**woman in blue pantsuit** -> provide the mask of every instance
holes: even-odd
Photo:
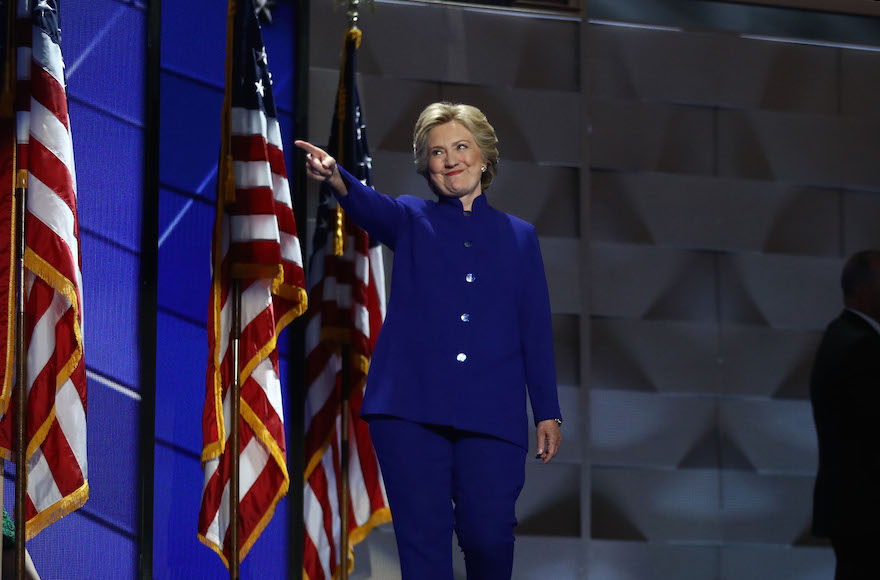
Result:
[[[469,580],[509,580],[512,572],[515,517],[514,506],[524,482],[524,464],[528,446],[526,392],[531,404],[537,430],[537,456],[546,464],[559,451],[561,418],[556,389],[549,296],[535,227],[490,206],[484,193],[497,173],[498,154],[496,133],[483,114],[473,106],[436,102],[425,109],[415,125],[413,144],[416,167],[438,199],[433,202],[405,195],[393,199],[361,184],[323,150],[303,141],[295,143],[307,152],[307,173],[311,178],[329,183],[341,206],[352,220],[395,252],[388,312],[372,358],[361,415],[367,420],[385,481],[405,580],[452,579],[451,541],[453,530],[464,553]]]

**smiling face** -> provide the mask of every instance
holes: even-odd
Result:
[[[430,130],[427,140],[428,163],[427,168],[429,182],[437,194],[460,199],[466,209],[470,209],[471,202],[483,192],[480,184],[484,163],[483,156],[472,135],[463,125],[455,121],[451,121],[436,126]]]

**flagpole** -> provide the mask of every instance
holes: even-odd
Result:
[[[225,452],[229,454],[230,464],[229,495],[229,532],[230,546],[229,571],[231,580],[239,580],[240,570],[239,531],[240,509],[240,398],[241,393],[240,374],[241,304],[241,279],[232,275],[231,286],[232,308],[231,317],[232,380],[229,387],[230,411],[229,439]],[[234,185],[233,164],[231,152],[231,104],[233,57],[236,15],[238,4],[237,0],[229,0],[227,8],[227,38],[225,72],[225,89],[223,111],[221,154],[218,179],[218,204],[229,204],[233,198]]]
[[[26,434],[26,394],[27,352],[25,346],[25,277],[24,264],[26,197],[27,199],[27,172],[16,169],[15,198],[17,227],[16,252],[16,261],[18,277],[17,300],[16,348],[15,423],[15,452],[16,474],[14,513],[15,528],[16,578],[24,579],[26,555],[26,501],[27,479]]]
[[[340,465],[340,487],[338,495],[341,525],[340,538],[340,580],[348,580],[349,575],[350,553],[349,544],[350,540],[349,525],[350,511],[349,507],[350,493],[349,471],[350,455],[350,432],[351,412],[350,406],[351,386],[351,336],[342,340],[340,347],[341,362]],[[354,31],[358,31],[359,11],[362,0],[348,0],[347,16],[348,20],[348,29],[345,36],[344,51],[348,50],[349,35]],[[338,216],[337,230],[339,237],[335,251],[341,255],[345,246],[345,228],[340,209]],[[345,161],[344,148],[344,124],[340,115],[339,135],[337,158],[341,161]],[[343,59],[344,66],[352,65]]]
[[[239,534],[240,502],[239,498],[240,446],[240,352],[241,326],[241,280],[235,277],[232,281],[232,339],[231,343],[232,353],[233,378],[231,386],[230,438],[227,450],[230,454],[230,479],[229,488],[230,492],[229,501],[230,521],[229,525],[230,535],[230,563],[229,570],[231,580],[238,580],[240,569]]]
[[[340,458],[342,480],[341,485],[340,512],[341,524],[340,554],[341,580],[348,580],[349,556],[348,542],[349,538],[349,477],[348,473],[349,451],[349,429],[348,429],[350,409],[349,401],[350,395],[350,344],[342,343],[342,369],[341,376],[342,386],[341,435]]]
[[[349,474],[350,451],[349,436],[351,380],[351,346],[350,339],[342,344],[341,351],[342,358],[341,385],[342,392],[340,461],[341,469],[340,515],[342,524],[341,528],[340,549],[341,580],[348,580],[349,574]],[[347,12],[349,31],[358,30],[360,0],[350,0]],[[344,142],[343,136],[340,131],[340,147]],[[342,234],[344,242],[345,232],[343,228]],[[345,66],[351,66],[350,62]]]
[[[307,316],[303,316],[294,323],[292,344],[303,346],[295,349],[289,374],[290,384],[302,384],[306,388],[290,389],[291,410],[289,414],[292,434],[298,434],[297,443],[288,448],[289,467],[291,486],[289,506],[291,527],[289,538],[289,579],[294,580],[304,580],[305,550],[304,504],[305,500],[305,434],[306,392],[310,383],[307,362],[306,326]],[[294,124],[294,135],[300,138],[308,135],[308,98],[309,28],[310,6],[308,2],[296,2],[295,7],[295,31],[294,35],[295,71],[293,96]],[[305,152],[296,147],[292,187],[293,203],[296,210],[297,232],[307,232],[307,183],[305,173]],[[305,234],[301,241],[305,273],[311,265],[305,261],[314,249],[307,246],[309,237]]]
[[[26,169],[20,169],[18,156],[14,154],[13,160],[15,224],[16,229],[15,256],[17,283],[15,338],[15,364],[16,380],[14,388],[15,409],[10,409],[14,414],[14,457],[16,469],[14,501],[15,549],[16,578],[25,579],[26,559],[26,502],[27,486],[26,419],[27,391],[26,386],[27,376],[27,352],[25,342],[25,272],[24,263],[25,239],[25,223],[28,177]],[[12,75],[17,75],[17,47],[19,39],[15,33],[17,19],[19,15],[19,2],[8,1],[7,5],[8,9],[8,23],[12,31],[7,48],[10,52],[10,62],[16,62],[16,67],[10,67],[6,72],[5,84],[16,86],[12,81]],[[17,154],[17,137],[13,146]],[[29,5],[25,2],[25,10],[29,9]]]

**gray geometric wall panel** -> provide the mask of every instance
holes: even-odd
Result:
[[[742,38],[727,34],[651,30],[595,25],[589,35],[591,94],[590,292],[591,558],[592,578],[828,579],[833,573],[831,552],[809,534],[813,480],[817,459],[815,432],[808,397],[809,373],[822,330],[842,307],[838,278],[843,259],[853,251],[880,245],[880,115],[870,96],[880,90],[880,54]]]
[[[413,172],[410,145],[413,120],[426,103],[441,99],[467,101],[484,109],[501,138],[500,173],[487,194],[495,206],[537,225],[551,297],[565,446],[551,466],[528,463],[526,484],[519,502],[515,578],[615,580],[823,580],[833,575],[830,549],[809,535],[811,494],[817,455],[808,397],[809,371],[822,330],[841,308],[838,273],[847,254],[880,244],[880,117],[880,53],[746,38],[728,33],[653,30],[586,24],[571,19],[535,18],[459,6],[380,1],[376,17],[364,15],[360,81],[378,188],[394,195],[431,196],[423,178]],[[324,1],[312,6],[310,117],[315,141],[326,139],[336,86],[344,17]],[[356,578],[397,578],[393,533],[386,525],[359,547]],[[464,578],[463,560],[456,554],[456,578]]]

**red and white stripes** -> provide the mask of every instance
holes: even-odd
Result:
[[[28,539],[46,526],[81,506],[88,497],[86,430],[87,404],[85,366],[83,359],[83,310],[76,181],[72,142],[57,21],[57,7],[53,1],[38,2],[33,13],[32,50],[21,46],[18,51],[19,94],[30,87],[29,111],[21,110],[17,115],[18,167],[28,169],[25,235],[25,294],[27,367],[27,446],[28,476],[26,516]],[[12,420],[7,412],[3,422]],[[26,58],[30,68],[23,66]]]
[[[329,238],[313,257],[311,267],[314,284],[310,290],[311,305],[306,333],[307,367],[309,386],[305,405],[306,463],[304,490],[304,576],[310,580],[329,580],[337,575],[337,568],[348,559],[349,548],[360,542],[372,528],[391,519],[382,478],[365,422],[359,419],[369,361],[384,315],[384,275],[380,247],[370,248],[366,233],[350,225],[343,256],[335,256],[327,250],[334,247]],[[347,425],[343,426],[341,412],[341,376],[342,364],[339,343],[344,340],[351,343],[351,368],[350,417]],[[342,523],[339,502],[342,469],[347,469],[349,481],[349,547],[340,549]],[[348,429],[350,458],[347,466],[342,467],[340,454],[342,429]]]
[[[204,483],[198,527],[199,539],[218,553],[228,566],[231,555],[229,509],[231,452],[240,452],[240,489],[239,556],[243,559],[273,515],[276,504],[289,488],[276,340],[281,330],[307,307],[301,251],[295,223],[277,119],[264,109],[233,105],[229,111],[228,137],[235,193],[227,199],[228,191],[219,191],[213,243],[213,274],[208,323],[209,353],[206,400],[203,418],[203,449]],[[232,279],[241,279],[241,329],[239,373],[241,385],[240,450],[231,450],[228,444],[231,422],[231,387],[234,374],[232,350]],[[247,17],[249,3],[243,3],[237,17]],[[228,172],[227,160],[221,160],[220,173]]]

